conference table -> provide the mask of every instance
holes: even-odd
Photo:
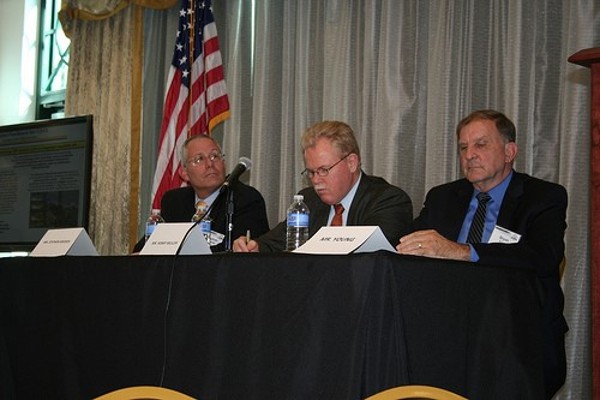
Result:
[[[543,398],[541,314],[542,301],[536,276],[530,271],[408,256],[383,251],[348,255],[260,254],[221,254],[197,256],[73,256],[0,259],[0,399],[90,399],[119,388],[141,385],[164,386],[199,399],[361,399],[390,387],[409,383],[433,385],[451,390],[471,399],[536,399]]]

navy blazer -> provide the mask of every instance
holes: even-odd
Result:
[[[497,225],[522,235],[518,244],[488,244],[482,243],[473,245],[480,258],[479,262],[489,265],[530,269],[535,271],[543,289],[544,355],[547,394],[549,398],[564,384],[566,366],[564,344],[564,335],[568,328],[563,316],[564,298],[560,284],[559,265],[564,257],[564,234],[566,226],[567,192],[562,186],[513,171],[513,175],[505,194],[498,216]],[[449,240],[456,242],[474,190],[473,185],[464,178],[431,189],[427,194],[422,211],[413,223],[413,230],[433,229]]]
[[[401,189],[386,182],[383,178],[362,174],[361,179],[348,213],[347,224],[351,226],[366,225],[379,226],[390,243],[394,246],[398,243],[400,237],[407,233],[410,229],[410,224],[412,220],[412,203],[408,195]],[[321,227],[326,226],[331,206],[321,201],[313,187],[306,187],[298,193],[304,196],[304,201],[310,210],[309,229],[309,236],[314,235]],[[269,232],[257,239],[260,252],[282,251],[286,249],[286,223],[285,219]]]

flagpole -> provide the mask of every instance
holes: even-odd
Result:
[[[195,35],[196,5],[195,0],[190,0],[190,9],[188,15],[190,28],[189,39],[189,52],[188,56],[190,61],[190,81],[188,95],[188,101],[189,105],[188,109],[187,128],[187,132],[186,137],[192,137],[192,125],[194,121],[192,116],[193,104],[193,84],[194,82],[193,77],[193,73],[195,61],[194,59],[195,43]]]

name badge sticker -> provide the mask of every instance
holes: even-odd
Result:
[[[500,226],[496,225],[492,233],[488,243],[493,243],[514,244],[520,242],[521,235],[511,231],[507,229]]]

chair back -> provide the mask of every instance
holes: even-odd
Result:
[[[151,386],[137,386],[133,387],[128,387],[112,391],[96,398],[95,400],[197,400],[193,398],[175,390],[161,387]]]
[[[566,256],[565,258],[564,256],[559,265],[559,275],[561,281],[563,277],[566,267]]]
[[[421,385],[406,385],[392,388],[379,392],[365,399],[366,400],[390,400],[413,399],[442,400],[468,400],[464,397],[444,389],[431,386]]]

